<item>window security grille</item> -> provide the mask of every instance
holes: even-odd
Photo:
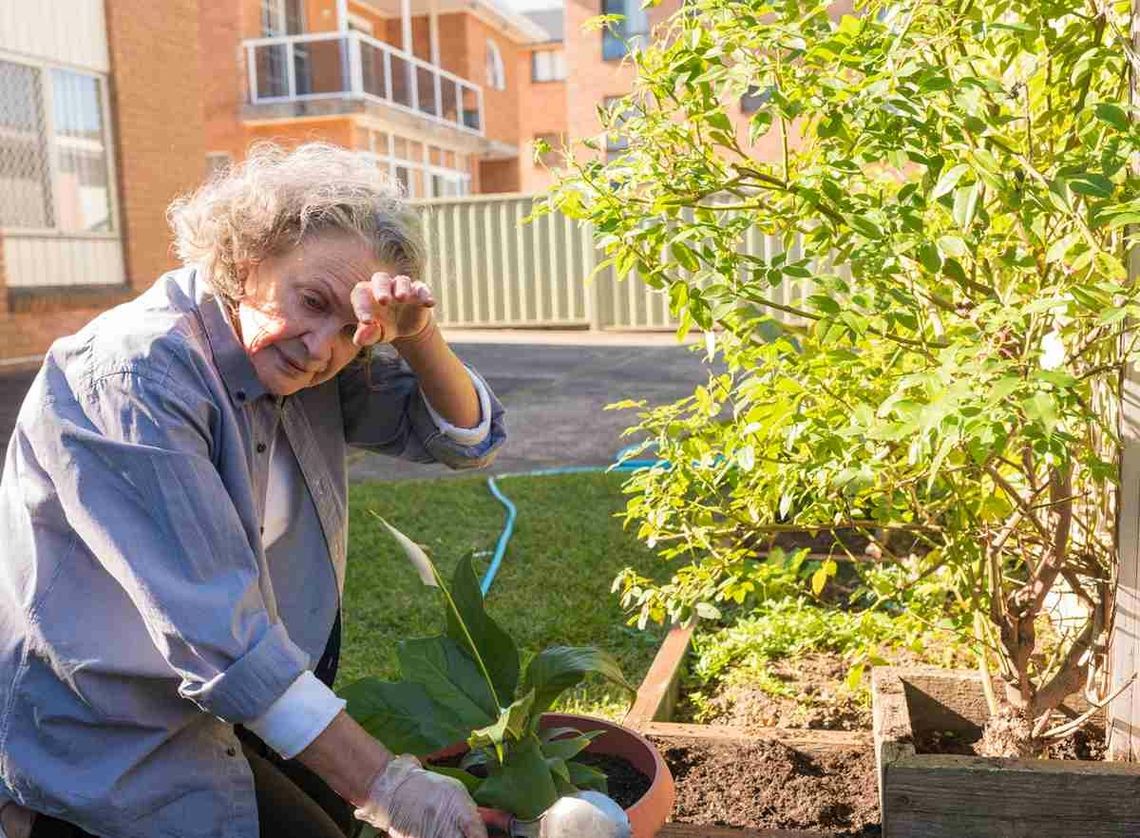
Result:
[[[35,68],[0,60],[0,227],[35,228],[49,228],[54,226],[54,214],[40,71]]]
[[[44,68],[0,60],[0,227],[9,229],[54,230],[61,232],[110,232],[112,228],[112,200],[101,85],[99,78],[67,70]]]

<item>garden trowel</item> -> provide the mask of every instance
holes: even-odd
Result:
[[[498,818],[488,818],[488,825],[500,830],[513,838],[631,838],[631,826],[628,818],[619,805],[607,796],[595,791],[587,790],[561,798],[537,819],[532,821],[524,821],[497,813]]]

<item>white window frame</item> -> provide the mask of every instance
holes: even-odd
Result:
[[[566,56],[564,48],[543,50],[535,50],[532,54],[531,78],[533,83],[544,83],[562,81],[567,79],[566,64]]]
[[[505,68],[500,48],[493,38],[487,38],[486,45],[486,65],[487,86],[497,90],[506,90],[506,83]]]
[[[53,223],[52,227],[0,227],[5,235],[57,236],[62,239],[81,238],[118,240],[122,237],[114,139],[112,130],[107,75],[65,63],[40,60],[0,50],[0,60],[32,68],[40,74],[40,85],[44,115],[43,128],[47,151],[46,155]],[[111,229],[106,231],[68,231],[60,229],[58,216],[59,164],[54,111],[54,85],[52,73],[55,69],[96,79],[102,125],[102,141],[106,159]]]
[[[424,192],[431,191],[431,177],[436,174],[459,186],[459,195],[469,195],[471,190],[471,174],[462,170],[430,163],[430,143],[422,139],[416,139],[401,135],[401,139],[409,144],[415,142],[420,143],[421,149],[420,159],[414,160],[409,156],[398,156],[395,151],[396,135],[389,129],[377,129],[387,131],[387,149],[377,149],[375,132],[369,131],[369,149],[358,152],[387,170],[390,178],[396,182],[396,168],[400,167],[420,173],[420,182]],[[416,194],[410,187],[408,193],[408,200],[418,200],[442,196]],[[416,180],[409,178],[409,186],[414,187]],[[448,150],[435,146],[442,151]],[[456,155],[462,154],[453,150]]]

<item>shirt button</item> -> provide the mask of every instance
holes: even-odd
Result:
[[[265,452],[266,448],[265,443],[257,443],[256,450],[259,454]]]
[[[244,389],[240,389],[235,392],[235,396],[238,401],[245,401],[247,397],[246,391]]]
[[[225,751],[226,755],[232,757],[236,756],[237,752],[235,746],[228,746]]]

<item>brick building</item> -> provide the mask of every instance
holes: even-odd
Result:
[[[40,3],[0,3],[0,360],[35,355],[98,311],[144,288],[174,263],[163,210],[174,196],[195,186],[208,173],[242,158],[253,141],[270,140],[287,145],[314,139],[333,141],[371,157],[418,198],[541,191],[550,184],[558,153],[536,162],[533,143],[540,138],[557,148],[600,133],[596,107],[631,90],[633,71],[626,54],[683,1],[667,0],[646,12],[637,0],[564,0],[561,8],[519,14],[489,0],[63,0]],[[602,13],[626,15],[621,26],[605,31],[583,30],[584,21]],[[747,96],[729,109],[738,125],[745,125],[753,102]],[[621,137],[606,137],[607,154],[620,153]]]

